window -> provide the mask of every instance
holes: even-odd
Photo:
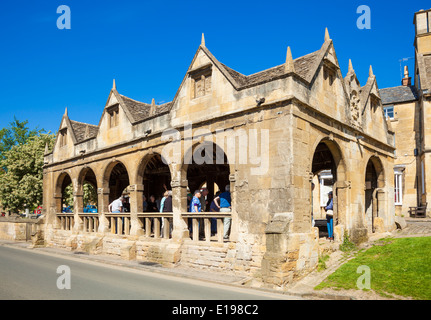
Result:
[[[67,128],[63,129],[62,129],[59,134],[60,146],[61,147],[65,146],[66,144],[67,146]]]
[[[395,205],[402,205],[402,187],[403,175],[401,170],[395,168],[394,175],[394,185],[395,201]]]
[[[385,119],[387,118],[394,119],[394,106],[392,105],[390,106],[386,106],[382,109],[384,109],[384,113]]]
[[[191,80],[191,95],[192,99],[206,95],[210,93],[211,91],[212,74],[212,70],[211,67],[206,67],[191,72],[190,74]]]
[[[324,67],[323,73],[324,79],[324,85],[326,90],[332,90],[332,86],[334,81],[335,81],[336,75],[336,71],[328,67]]]
[[[110,128],[118,126],[119,122],[118,116],[119,114],[119,109],[117,104],[116,106],[115,106],[111,108],[106,112],[108,112],[109,122],[109,126]]]

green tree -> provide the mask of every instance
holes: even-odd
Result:
[[[42,129],[35,129],[31,130],[27,127],[28,121],[20,121],[14,117],[14,121],[9,123],[9,127],[0,130],[0,158],[4,159],[4,153],[10,150],[13,146],[25,144],[31,137],[38,136],[46,131]]]
[[[0,201],[4,207],[13,212],[23,210],[27,207],[31,210],[42,203],[43,195],[43,157],[46,144],[52,149],[55,139],[55,134],[39,134],[24,132],[27,128],[20,132],[18,136],[26,140],[17,140],[9,149],[3,152],[0,161],[0,167],[5,170],[0,175]]]
[[[89,204],[97,204],[98,199],[97,195],[97,191],[95,187],[91,184],[86,181],[84,181],[83,186],[83,205],[84,207]],[[73,210],[74,204],[74,200],[72,184],[69,184],[68,186],[64,188],[63,193],[63,204],[66,206],[70,206]]]

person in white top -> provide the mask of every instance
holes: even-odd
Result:
[[[118,213],[123,212],[123,202],[124,204],[125,200],[123,196],[121,196],[121,197],[115,200],[108,206],[109,212],[114,213]]]

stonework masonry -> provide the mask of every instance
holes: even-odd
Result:
[[[430,157],[429,138],[431,133],[429,124],[431,99],[431,9],[418,11],[414,14],[415,36],[414,46],[415,54],[415,61],[414,70],[409,70],[405,65],[403,77],[399,86],[381,89],[380,93],[385,113],[389,121],[390,130],[394,132],[396,151],[394,161],[395,201],[396,215],[403,217],[408,217],[410,207],[422,206],[431,203],[431,184],[427,183],[431,168]],[[430,216],[430,209],[428,205],[426,215]]]
[[[351,63],[346,77],[342,77],[333,42],[326,31],[324,41],[319,50],[293,60],[294,50],[288,49],[285,62],[278,66],[247,76],[228,67],[217,60],[202,41],[173,100],[162,105],[140,102],[120,94],[114,81],[98,126],[70,120],[66,111],[61,121],[55,147],[45,153],[43,206],[44,214],[43,235],[44,245],[72,250],[116,255],[126,259],[217,270],[245,274],[260,280],[268,287],[280,287],[316,268],[319,255],[319,230],[312,226],[311,181],[323,170],[329,170],[333,177],[335,241],[342,241],[346,233],[355,242],[366,241],[371,233],[391,231],[395,228],[394,183],[394,133],[385,117],[376,77],[371,68],[367,82],[361,86]],[[187,207],[187,194],[204,185],[211,191],[207,200],[212,200],[213,194],[229,185],[232,198],[232,211],[224,216],[204,212],[201,216],[190,214]],[[172,193],[172,213],[145,212],[142,198],[163,193],[163,183]],[[97,213],[84,213],[83,186],[86,181],[97,189]],[[122,194],[128,195],[128,212],[109,213],[108,205]],[[64,191],[68,185],[72,185],[74,198],[73,213],[62,212]],[[222,239],[223,220],[226,216],[232,219],[229,239]],[[211,219],[217,226],[217,231],[210,230]]]

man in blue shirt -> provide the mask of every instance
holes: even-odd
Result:
[[[225,192],[221,193],[219,196],[214,199],[218,208],[220,208],[220,212],[231,212],[231,202],[230,185],[226,185],[225,190]],[[225,219],[224,217],[224,239],[228,239],[228,235],[231,224],[231,219],[230,217],[226,217]]]
[[[201,212],[201,204],[200,199],[201,195],[200,190],[196,190],[190,204],[190,212]]]

